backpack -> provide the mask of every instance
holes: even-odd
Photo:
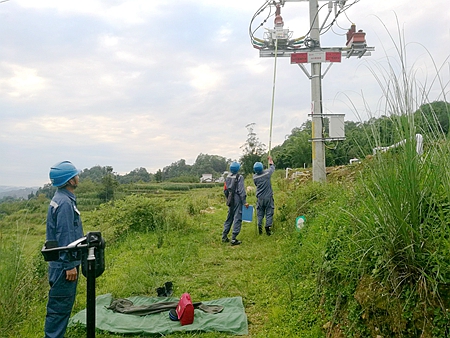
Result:
[[[181,325],[188,325],[193,323],[194,319],[194,307],[189,293],[184,293],[181,297],[176,309],[176,312]]]
[[[230,207],[234,204],[234,196],[237,190],[238,183],[239,179],[239,175],[237,174],[236,173],[236,178],[234,186],[231,187],[233,188],[228,188],[225,182],[225,194],[227,198],[227,200],[226,205]]]

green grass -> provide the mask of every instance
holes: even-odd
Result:
[[[283,273],[277,272],[286,245],[294,228],[277,223],[273,237],[256,235],[256,223],[244,223],[239,238],[244,242],[236,248],[221,242],[222,227],[227,212],[221,187],[216,186],[208,189],[197,189],[175,197],[147,197],[142,195],[128,196],[122,204],[120,200],[94,211],[82,212],[85,231],[101,231],[107,240],[106,255],[106,269],[103,275],[97,279],[97,295],[111,293],[116,297],[126,297],[134,295],[156,296],[155,288],[167,281],[173,281],[175,296],[188,291],[195,301],[242,296],[249,322],[250,335],[257,337],[297,336],[298,328],[286,329],[279,322],[287,311],[279,301],[280,289],[289,289],[289,282],[277,279]],[[34,235],[23,238],[24,242],[34,242],[35,255],[29,258],[29,266],[35,265],[40,272],[33,276],[38,283],[38,289],[32,292],[37,296],[31,298],[31,309],[24,314],[27,322],[2,328],[2,337],[36,337],[43,332],[47,287],[45,279],[45,265],[38,251],[45,237],[45,224],[31,226],[38,229]],[[158,226],[146,228],[140,225],[141,218],[130,219],[126,206],[135,211],[145,206],[146,213],[151,205],[159,206]],[[86,279],[81,277],[74,312],[86,307]],[[66,337],[79,337],[85,334],[83,328],[69,328]],[[189,333],[182,336],[225,337],[224,333]],[[17,230],[2,222],[2,231],[9,239]],[[109,333],[99,332],[97,337],[118,337]],[[312,278],[310,282],[300,286],[309,289],[315,284]],[[18,221],[26,228],[26,218],[16,216]],[[254,195],[249,197],[249,202],[255,203]],[[19,310],[24,304],[16,304]],[[117,227],[121,228],[120,232],[115,231]]]
[[[255,223],[244,223],[240,236],[243,244],[235,247],[221,243],[221,233],[227,210],[221,187],[188,190],[173,196],[134,194],[87,212],[81,210],[85,232],[101,231],[106,240],[106,270],[97,280],[96,295],[111,293],[117,298],[139,295],[156,296],[156,288],[168,281],[174,282],[174,297],[188,291],[195,302],[241,295],[248,318],[250,337],[371,337],[376,327],[384,337],[410,337],[418,335],[420,325],[427,324],[424,337],[445,337],[449,327],[447,314],[441,310],[449,305],[448,266],[449,240],[447,224],[449,190],[445,146],[426,152],[430,162],[411,163],[411,158],[399,152],[364,162],[361,166],[343,167],[336,177],[328,176],[328,184],[286,182],[282,171],[277,171],[273,178],[276,208],[274,236],[258,235]],[[46,265],[39,252],[45,237],[45,208],[34,208],[34,212],[19,211],[0,219],[2,286],[7,285],[0,297],[0,337],[36,337],[42,335],[48,288],[46,280]],[[81,277],[73,313],[86,308],[86,279]],[[168,337],[228,337],[224,332],[202,333],[169,334]],[[72,338],[85,336],[85,328],[69,327],[66,337]],[[306,216],[306,226],[300,231],[295,230],[295,218],[300,215]],[[409,268],[410,273],[401,280],[396,270],[400,268]],[[105,332],[97,332],[97,337],[123,337]],[[250,195],[248,201],[255,205],[255,195]],[[252,185],[249,177],[245,184]],[[342,176],[354,178],[347,181]]]
[[[273,268],[273,263],[281,254],[284,240],[281,234],[270,237],[257,235],[255,223],[244,223],[240,237],[244,243],[236,248],[221,242],[222,225],[226,215],[226,206],[217,203],[213,213],[200,213],[192,219],[187,227],[179,230],[167,231],[162,234],[151,232],[143,234],[130,234],[108,251],[108,255],[116,258],[108,263],[104,275],[98,279],[98,293],[113,293],[114,297],[127,297],[133,295],[156,295],[155,288],[162,285],[167,281],[173,281],[175,294],[180,295],[185,292],[189,292],[194,301],[239,296],[243,297],[250,325],[250,334],[257,336],[261,326],[267,325],[268,317],[274,295],[274,289],[269,280],[268,271]],[[85,294],[83,290],[78,294],[77,302],[83,309]],[[209,334],[204,337],[223,337],[223,333]],[[159,245],[161,235],[163,244]],[[265,313],[260,312],[264,307]]]

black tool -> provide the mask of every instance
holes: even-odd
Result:
[[[105,246],[105,242],[100,232],[89,232],[83,237],[65,247],[57,247],[57,242],[53,241],[46,241],[41,251],[44,257],[45,261],[54,261],[59,259],[59,252],[68,252],[77,253],[75,257],[81,257],[82,271],[83,275],[87,278],[87,304],[86,308],[87,338],[95,338],[95,317],[96,313],[95,308],[96,303],[95,288],[95,279],[101,275],[105,269],[104,250]]]

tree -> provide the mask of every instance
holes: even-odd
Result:
[[[107,173],[103,176],[101,184],[102,183],[104,188],[102,192],[99,194],[99,198],[107,202],[113,199],[114,199],[114,193],[115,189],[119,184],[113,173],[113,167],[109,166],[107,166],[106,168],[105,166],[106,172]]]
[[[122,184],[134,183],[141,182],[150,182],[152,177],[152,176],[145,168],[141,167],[133,170],[129,173],[125,175],[118,175],[117,178],[118,182]]]
[[[245,143],[241,148],[243,151],[243,155],[239,160],[241,164],[241,169],[244,174],[251,174],[253,171],[253,166],[255,162],[261,161],[262,157],[265,152],[266,146],[260,142],[253,129],[255,123],[251,123],[246,126],[248,132],[247,139]]]
[[[227,170],[228,165],[231,161],[226,159],[226,158],[221,156],[204,154],[200,153],[197,158],[192,168],[192,174],[198,177],[206,173],[213,174],[213,176],[220,176],[223,172]]]
[[[154,177],[156,182],[160,183],[160,181],[161,183],[163,179],[163,175],[161,169],[157,169],[159,170],[155,173]]]
[[[186,162],[183,158],[178,161],[173,163],[169,166],[164,167],[162,173],[163,171],[163,180],[169,180],[169,179],[181,176],[187,176],[191,175],[191,166],[186,164]]]
[[[84,179],[88,178],[92,180],[94,182],[100,183],[105,175],[107,171],[106,167],[102,167],[98,165],[88,169],[87,168],[83,170],[82,171],[79,176],[81,181]]]
[[[435,102],[424,104],[415,112],[415,122],[419,133],[430,133],[435,135],[440,134],[448,135],[449,131],[449,126],[450,104],[446,102],[442,101],[435,101]]]
[[[52,199],[57,189],[56,187],[53,187],[51,183],[47,183],[42,187],[40,187],[36,193],[36,196],[38,196],[42,194],[47,198],[50,199]]]
[[[311,136],[311,121],[308,120],[299,128],[292,129],[291,133],[281,146],[274,147],[272,151],[272,156],[276,162],[277,168],[291,168],[308,167],[311,165],[312,155],[312,149],[310,140]]]

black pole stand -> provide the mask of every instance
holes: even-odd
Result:
[[[95,289],[96,283],[95,279],[103,273],[105,267],[104,260],[104,252],[105,242],[100,232],[88,232],[86,236],[76,241],[71,243],[66,247],[57,247],[57,243],[52,241],[47,241],[41,251],[44,257],[45,261],[54,261],[59,259],[59,252],[80,252],[77,257],[81,257],[82,265],[82,273],[87,279],[87,294],[86,317],[86,322],[87,338],[95,338],[96,310],[96,296]]]
[[[95,338],[96,311],[95,304],[96,306],[96,301],[95,284],[96,286],[95,278],[96,280],[95,272],[96,268],[95,259],[95,247],[89,248],[89,252],[87,260],[88,264],[87,283],[87,310],[86,314],[87,328],[87,338]]]

